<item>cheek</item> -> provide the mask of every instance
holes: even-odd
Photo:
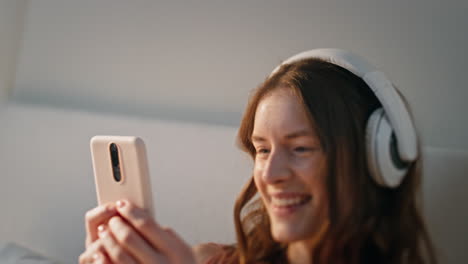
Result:
[[[309,157],[305,157],[301,159],[298,159],[295,164],[296,168],[309,175],[313,175],[313,179],[320,178],[325,171],[326,169],[326,163],[324,155],[318,153]]]
[[[261,170],[258,170],[254,169],[253,176],[254,183],[261,198],[264,200],[266,191],[266,186],[262,179],[261,172]]]
[[[322,180],[323,176],[323,170],[319,161],[309,159],[308,160],[304,160],[296,162],[295,162],[293,171],[294,170],[296,174],[297,175],[298,175],[304,183],[308,185],[309,188],[313,188],[316,189],[318,183]]]
[[[299,170],[304,171],[310,174],[315,174],[319,171],[323,169],[324,162],[324,158],[323,155],[317,154],[310,154],[312,155],[290,157],[290,164],[295,167],[295,169]]]
[[[324,196],[326,192],[326,171],[325,162],[321,159],[312,159],[314,160],[309,160],[305,162],[298,163],[296,167],[296,171],[301,177],[303,183],[307,185],[307,189],[309,189],[318,200],[323,200]]]
[[[253,174],[253,178],[255,185],[256,186],[258,191],[262,191],[264,185],[261,179],[261,171],[257,169],[254,169]]]
[[[328,193],[326,185],[326,180],[323,174],[318,174],[316,178],[315,176],[310,182],[311,190],[313,192],[314,198],[314,206],[321,211],[325,212],[327,210],[328,204]]]
[[[254,181],[257,187],[259,187],[263,184],[262,177],[263,171],[263,167],[261,163],[261,162],[256,161],[254,164],[253,171],[253,175]]]

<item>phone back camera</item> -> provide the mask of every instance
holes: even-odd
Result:
[[[119,159],[119,154],[117,145],[115,143],[111,143],[109,148],[110,152],[112,169],[113,173],[113,177],[115,181],[120,182],[121,180],[121,171]]]

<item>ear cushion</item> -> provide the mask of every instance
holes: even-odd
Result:
[[[382,107],[372,113],[367,122],[366,133],[367,164],[370,173],[375,182],[381,186],[391,188],[398,187],[408,170],[408,166],[402,166],[402,164],[397,162],[400,157],[394,157],[398,152],[394,150],[396,145],[394,141],[393,131]]]

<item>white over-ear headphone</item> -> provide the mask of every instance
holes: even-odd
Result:
[[[270,76],[277,72],[280,66],[301,60],[311,58],[318,58],[342,67],[363,79],[372,90],[384,108],[379,108],[373,112],[367,122],[366,133],[367,163],[370,174],[377,184],[385,187],[394,188],[400,184],[407,172],[410,163],[416,160],[418,156],[418,150],[416,132],[408,111],[393,85],[386,77],[383,72],[379,71],[361,57],[348,51],[327,48],[325,49],[315,49],[297,54],[289,58],[274,69]]]

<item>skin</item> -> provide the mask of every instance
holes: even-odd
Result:
[[[254,170],[254,180],[270,219],[272,236],[276,241],[288,243],[288,257],[292,263],[310,263],[310,257],[314,242],[313,238],[320,230],[315,220],[320,212],[319,208],[326,203],[325,189],[323,185],[326,169],[326,157],[321,148],[313,126],[308,117],[305,110],[296,96],[288,89],[281,88],[273,91],[260,101],[256,111],[252,139],[256,152]],[[287,215],[279,215],[273,199],[274,193],[286,193],[294,196],[311,198],[308,202]]]
[[[158,263],[162,264],[177,263],[197,263],[194,252],[191,247],[178,236],[173,230],[159,226],[149,214],[125,200],[121,200],[115,204],[110,204],[103,206],[99,206],[87,212],[86,217],[86,227],[87,231],[86,248],[85,252],[79,256],[79,264],[90,263]]]

